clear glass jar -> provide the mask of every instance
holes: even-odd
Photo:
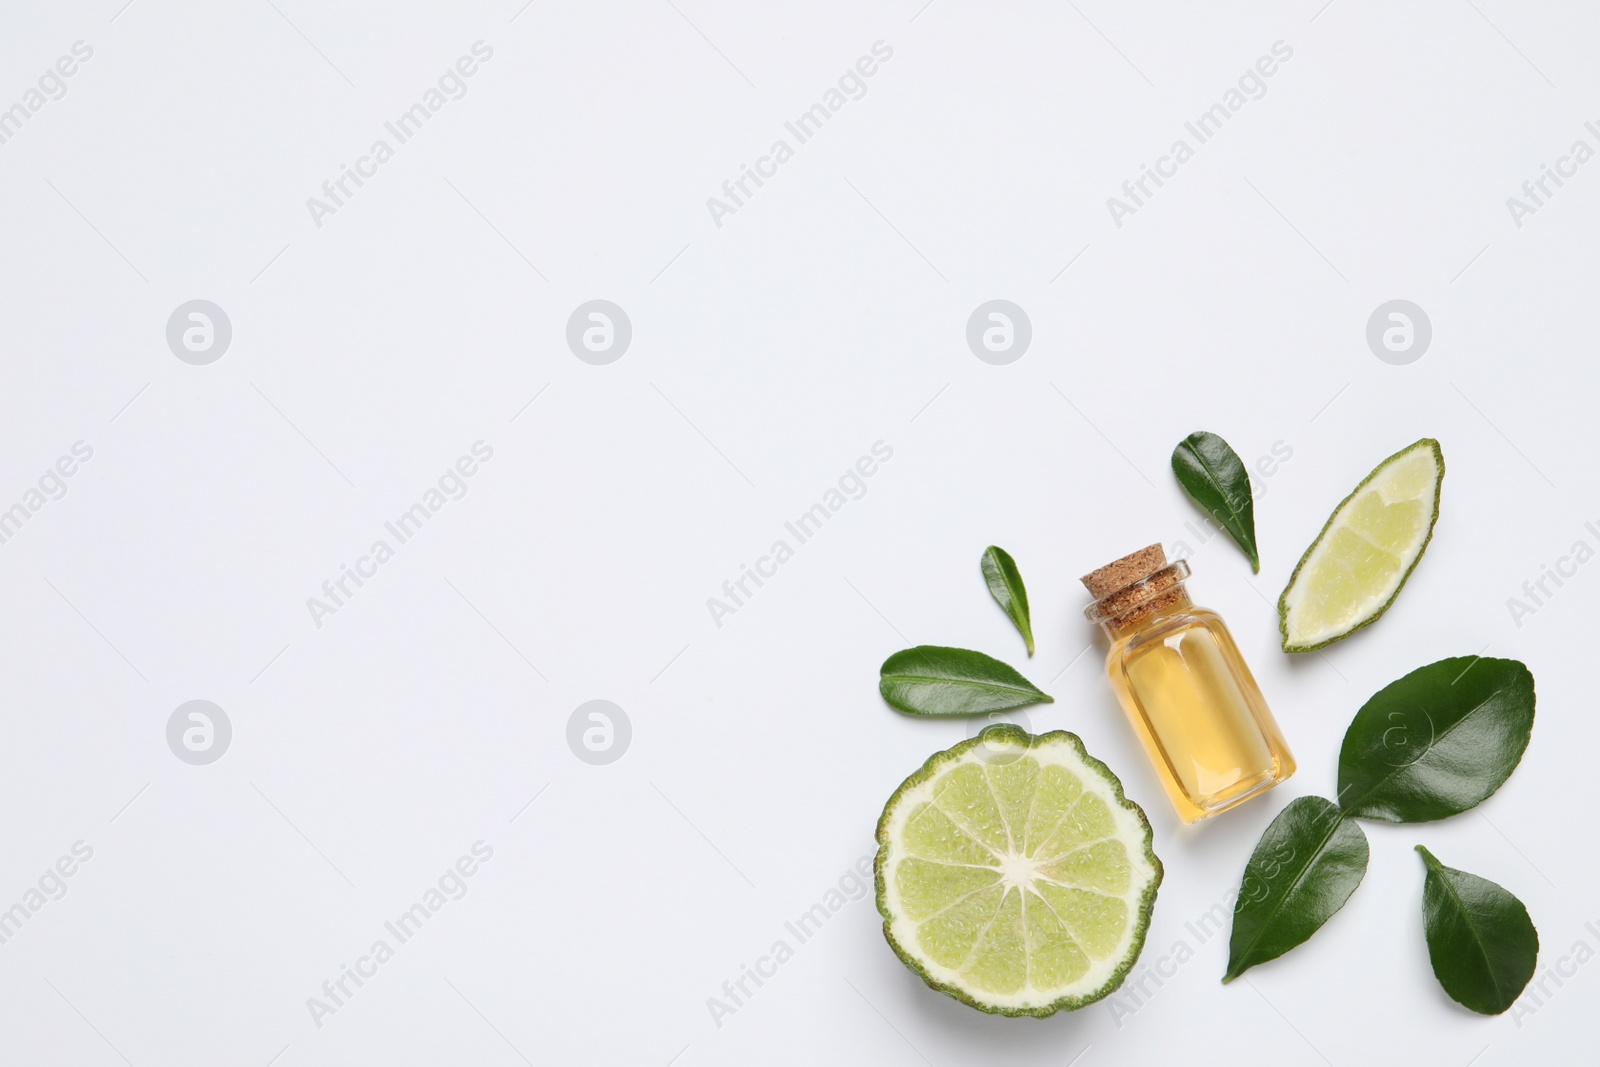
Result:
[[[1102,626],[1110,641],[1106,664],[1109,680],[1182,820],[1191,823],[1224,811],[1268,790],[1294,773],[1296,764],[1267,703],[1220,615],[1192,603],[1183,584],[1191,572],[1185,560],[1167,564],[1160,545],[1151,546],[1107,566],[1082,579],[1097,599],[1084,614]]]

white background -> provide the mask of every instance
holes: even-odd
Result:
[[[1534,1011],[1483,1019],[1454,1006],[1432,978],[1421,933],[1419,843],[1524,899],[1542,935],[1541,970],[1594,937],[1594,610],[1600,564],[1589,565],[1517,627],[1506,604],[1600,520],[1592,452],[1600,163],[1590,164],[1518,228],[1505,202],[1600,119],[1595,15],[1575,2],[1108,4],[577,2],[414,4],[143,0],[43,5],[9,0],[0,41],[0,107],[10,107],[80,39],[94,55],[0,150],[0,509],[15,503],[80,439],[94,457],[0,549],[6,739],[0,750],[0,908],[82,839],[95,854],[0,950],[0,1061],[23,1064],[712,1064],[1541,1063],[1589,1054],[1600,967],[1585,964]],[[908,642],[976,647],[1016,664],[1057,699],[1028,713],[1033,728],[1076,730],[1148,810],[1166,869],[1144,962],[1185,941],[1196,953],[1132,1015],[1102,1005],[1043,1021],[989,1018],[928,990],[887,949],[871,900],[851,901],[720,1028],[706,1006],[870,849],[876,816],[897,783],[966,727],[897,716],[876,695],[877,664]],[[1201,943],[1185,928],[1237,883],[1250,847],[1291,796],[1332,793],[1339,738],[1366,697],[1417,665],[1474,652],[1525,659],[1538,679],[1539,717],[1522,768],[1481,810],[1428,827],[1369,826],[1371,869],[1348,905],[1306,946],[1224,988],[1225,934]],[[1156,539],[1193,549],[1192,593],[1231,623],[1301,763],[1285,787],[1200,829],[1180,829],[1106,687],[1075,576]],[[1441,440],[1449,469],[1434,545],[1381,624],[1315,657],[1285,658],[1270,603],[1331,508],[1379,459],[1424,435]],[[1224,536],[1200,545],[1167,456],[1199,428],[1223,434],[1249,463],[1281,441],[1294,455],[1258,487],[1259,577]],[[494,859],[336,1014],[315,1025],[307,1003],[480,838]],[[705,604],[880,439],[894,458],[738,612],[715,626]],[[1142,209],[1115,226],[1105,203],[1280,40],[1294,56]],[[335,615],[315,625],[306,604],[480,439],[494,458]],[[352,199],[316,226],[305,204],[480,39],[494,56]],[[705,205],[880,40],[894,56],[720,228]],[[1039,653],[1032,661],[979,580],[979,552],[993,542],[1016,556],[1032,597]],[[1366,347],[1367,316],[1396,297],[1425,308],[1435,337],[1420,362],[1392,367]],[[964,341],[967,316],[994,297],[1026,309],[1034,342],[1008,367],[980,363]],[[201,697],[227,710],[232,748],[209,767],[181,763],[164,740],[172,709]],[[224,307],[235,336],[221,360],[191,367],[167,349],[167,316],[196,297]],[[565,345],[567,316],[596,297],[626,309],[634,341],[611,366],[582,363]],[[567,717],[597,697],[625,708],[634,736],[620,761],[591,767],[567,747]]]

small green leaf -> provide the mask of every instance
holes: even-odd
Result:
[[[943,716],[976,715],[1054,700],[1008,665],[977,651],[936,646],[918,646],[892,654],[881,666],[880,691],[885,700],[896,709],[909,714]]]
[[[1423,904],[1426,937],[1433,971],[1450,998],[1479,1014],[1498,1015],[1511,1007],[1534,974],[1539,948],[1538,934],[1522,902],[1499,885],[1475,875],[1442,865],[1425,847],[1417,845],[1426,867]]]
[[[1226,529],[1248,558],[1255,573],[1260,570],[1253,514],[1253,500],[1249,476],[1241,460],[1223,438],[1201,430],[1190,435],[1175,447],[1171,461],[1177,479],[1191,496]]]
[[[1304,942],[1343,906],[1365,875],[1369,853],[1367,839],[1357,824],[1344,818],[1336,805],[1320,797],[1310,796],[1294,799],[1266,829],[1246,866],[1235,908],[1225,984],[1252,967],[1275,958]]]
[[[1389,822],[1422,822],[1440,819],[1469,809],[1493,794],[1515,769],[1529,742],[1535,711],[1534,679],[1524,664],[1514,660],[1456,656],[1419,668],[1380,690],[1360,708],[1345,735],[1339,758],[1339,798],[1345,814]]]
[[[982,556],[981,570],[989,590],[996,601],[1009,616],[1023,637],[1030,657],[1034,654],[1034,645],[1027,594],[1018,568],[1009,553],[996,546],[989,546]]]

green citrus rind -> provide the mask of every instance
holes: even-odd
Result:
[[[1436,439],[1422,438],[1383,460],[1336,506],[1321,530],[1300,559],[1278,600],[1278,610],[1283,652],[1294,653],[1317,651],[1347,637],[1381,618],[1398,597],[1426,552],[1438,520],[1445,465],[1440,444]],[[1303,569],[1347,505],[1393,462],[1423,446],[1430,448],[1438,470],[1428,528],[1414,557],[1389,597],[1373,611],[1352,626],[1323,640],[1311,643],[1294,643],[1289,636],[1288,609],[1287,598],[1300,576]]]
[[[1105,764],[1087,753],[1079,736],[1062,730],[1034,736],[1011,724],[989,725],[977,736],[935,754],[901,784],[887,802],[875,832],[878,848],[874,866],[877,909],[882,917],[885,938],[902,963],[931,988],[982,1012],[1000,1016],[1045,1018],[1062,1011],[1074,1011],[1101,1000],[1119,988],[1142,951],[1158,889],[1165,871],[1153,850],[1153,833],[1143,808],[1125,796],[1120,780]],[[1013,742],[1026,751],[1064,743],[1070,745],[1076,757],[1107,786],[1118,807],[1133,816],[1141,830],[1142,856],[1154,871],[1133,909],[1131,941],[1118,965],[1096,988],[1074,995],[1062,996],[1044,1005],[1018,1007],[987,1002],[970,990],[938,979],[895,937],[892,926],[897,917],[889,909],[885,871],[891,845],[889,826],[898,806],[907,793],[934,778],[945,766],[959,762],[972,748],[997,742]]]

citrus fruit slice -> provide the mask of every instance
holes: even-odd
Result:
[[[1313,652],[1377,620],[1394,601],[1426,548],[1438,516],[1441,485],[1445,467],[1438,441],[1424,438],[1381,462],[1335,510],[1318,536],[1301,559],[1279,601],[1280,627],[1285,652]]]
[[[1087,755],[1078,736],[1060,730],[1035,737],[1014,726],[1002,723],[931,758],[890,797],[877,829],[876,892],[886,938],[901,960],[931,987],[990,1014],[1044,1016],[1089,1005],[1117,988],[1141,951],[1163,868],[1152,850],[1152,831],[1142,809],[1124,797],[1120,782],[1102,763]]]

